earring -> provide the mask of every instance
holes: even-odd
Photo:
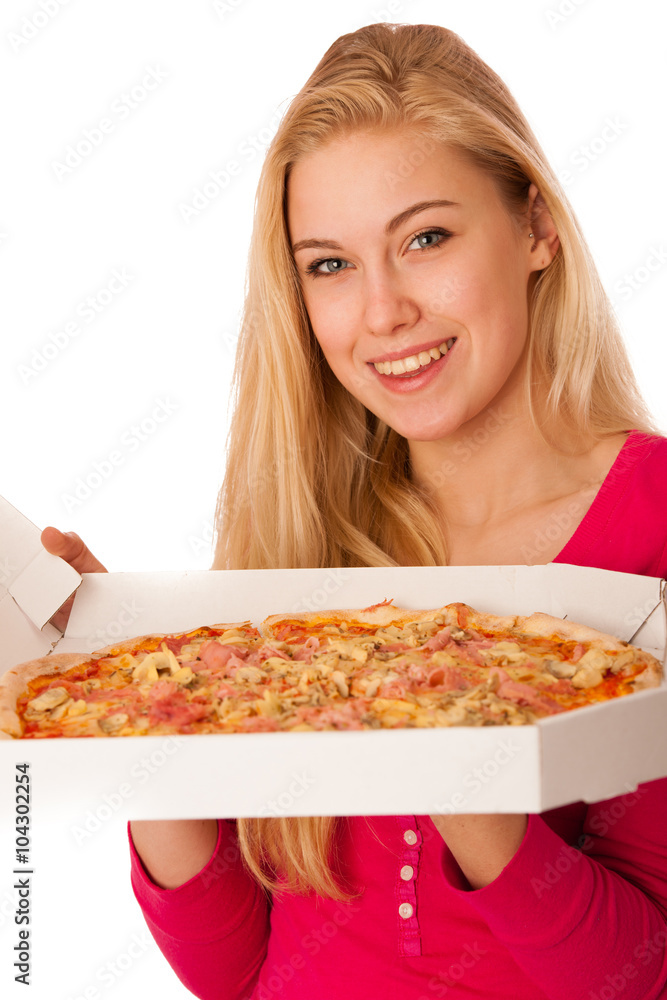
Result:
[[[533,235],[532,231],[530,234],[529,232],[529,238],[533,238],[534,233]]]

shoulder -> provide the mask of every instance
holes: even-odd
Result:
[[[623,449],[628,459],[639,468],[649,468],[656,471],[661,470],[667,477],[667,437],[633,430],[629,435]]]
[[[640,502],[645,501],[650,507],[664,516],[664,502],[667,497],[667,437],[634,431],[629,436],[619,455],[610,477],[621,489],[635,501]]]
[[[563,553],[563,561],[640,575],[664,577],[667,572],[667,437],[633,430],[629,434],[583,521]]]
[[[666,576],[667,566],[667,437],[632,431],[620,456],[623,466],[616,482],[617,503],[616,515],[622,519],[623,529],[638,551],[644,548],[652,554],[646,568],[632,571],[644,572],[648,575]]]

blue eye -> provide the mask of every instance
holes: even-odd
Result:
[[[438,246],[452,235],[450,232],[442,229],[429,229],[416,234],[409,245],[410,249],[416,241],[421,241],[428,237],[438,236],[438,240],[435,242],[426,243],[420,242],[416,249],[429,249],[432,247]]]
[[[412,237],[408,249],[413,248],[413,243],[418,242],[418,246],[413,249],[426,251],[439,246],[445,242],[453,235],[445,229],[433,228],[419,232]],[[314,277],[337,274],[353,265],[341,258],[320,258],[310,263],[306,268],[306,273]],[[438,237],[434,242],[421,242],[431,237]],[[326,270],[321,269],[326,265]]]
[[[348,266],[349,263],[340,258],[326,258],[313,261],[306,269],[309,274],[334,274],[339,272]],[[320,267],[325,264],[328,265],[341,265],[325,271],[319,271]]]

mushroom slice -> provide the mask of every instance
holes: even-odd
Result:
[[[76,699],[67,705],[67,717],[75,717],[84,714],[88,711],[88,705],[84,699]]]
[[[579,688],[586,689],[594,687],[602,683],[603,676],[600,670],[596,667],[589,665],[585,665],[576,671],[571,680],[574,687]]]
[[[369,681],[367,685],[364,693],[365,697],[375,697],[381,685],[382,681],[382,677],[372,677]]]
[[[353,637],[355,638],[332,640],[329,643],[329,650],[334,651],[342,657],[345,657],[360,663],[365,663],[375,647],[374,641],[366,636]]]
[[[133,668],[132,678],[139,683],[147,682],[152,683],[156,682],[159,678],[158,670],[153,659],[147,657],[139,663]]]
[[[611,665],[611,669],[613,673],[619,672],[629,665],[634,664],[636,656],[636,651],[632,648],[620,652],[612,658]]]
[[[336,687],[340,695],[346,699],[349,695],[349,689],[346,676],[341,670],[334,670],[331,675],[331,679]]]
[[[435,713],[435,718],[437,725],[452,726],[464,724],[467,718],[467,713],[463,704],[459,702],[455,702],[442,708],[436,708]]]
[[[186,685],[190,683],[195,676],[191,668],[187,665],[180,667],[180,669],[172,674],[171,679],[181,685]]]
[[[129,721],[129,717],[126,713],[117,713],[102,719],[97,720],[100,728],[107,735],[117,732]]]
[[[39,712],[50,711],[66,701],[70,698],[69,692],[64,687],[55,687],[48,689],[41,694],[30,701],[26,707],[35,712]]]
[[[168,648],[165,642],[161,642],[161,651],[164,657],[166,657],[167,665],[172,675],[181,669],[181,664],[172,650]],[[161,669],[160,664],[157,669]]]
[[[69,698],[62,702],[51,711],[49,718],[54,721],[61,719],[68,710],[70,705],[74,703],[72,698]]]
[[[564,661],[547,659],[543,661],[544,667],[550,674],[559,679],[566,678],[571,678],[577,671],[579,665]]]
[[[280,701],[275,692],[265,688],[262,699],[258,699],[254,702],[257,714],[272,717],[279,716],[282,710]]]
[[[586,667],[594,668],[599,671],[603,672],[611,666],[612,662],[612,658],[602,650],[594,647],[586,651],[576,664],[577,670]]]
[[[234,680],[239,681],[248,681],[252,683],[259,683],[267,676],[265,672],[254,666],[245,666],[243,667],[238,667],[234,673]]]

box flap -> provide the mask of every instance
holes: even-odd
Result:
[[[24,660],[47,653],[61,634],[48,624],[51,617],[81,583],[81,576],[63,560],[45,551],[40,540],[41,530],[0,496],[0,603],[3,641],[0,653],[0,671]]]
[[[0,648],[0,674],[20,662],[47,655],[62,634],[49,623],[40,631],[22,611],[12,596],[6,590],[0,598],[0,634],[3,638]]]

